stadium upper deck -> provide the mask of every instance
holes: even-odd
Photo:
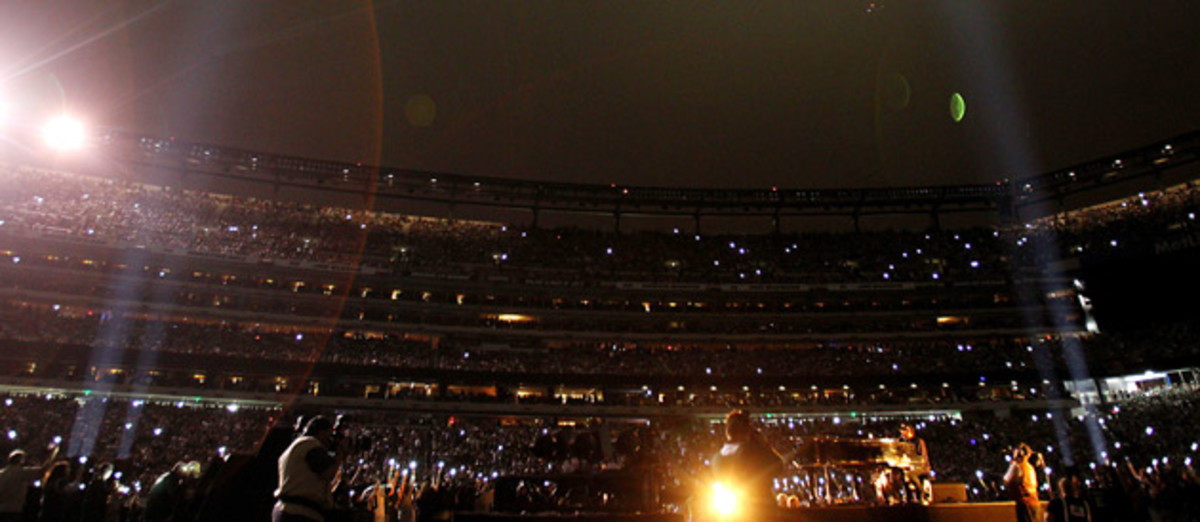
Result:
[[[47,166],[70,164],[70,170],[111,176],[116,165],[123,178],[187,185],[187,178],[207,178],[223,189],[285,199],[306,195],[305,199],[357,208],[397,209],[397,203],[431,202],[448,208],[477,207],[517,210],[531,215],[535,229],[543,212],[612,216],[619,230],[622,218],[675,216],[694,220],[697,231],[703,218],[727,216],[772,218],[778,231],[783,220],[793,217],[836,216],[850,217],[857,229],[860,218],[875,216],[928,215],[936,225],[944,215],[981,214],[1006,220],[1029,219],[1097,202],[1086,197],[1100,188],[1124,185],[1151,177],[1142,187],[1194,178],[1194,165],[1200,145],[1200,132],[1194,132],[1047,173],[1018,173],[1014,178],[983,185],[854,189],[770,187],[757,190],[720,190],[533,182],[429,172],[276,155],[263,152],[108,131],[94,138],[96,146],[90,157],[69,158],[25,150],[10,151],[17,163]]]
[[[872,404],[977,400],[982,376],[987,397],[1048,394],[1066,374],[1058,354],[1051,375],[1038,374],[1030,346],[1052,348],[1059,336],[1082,333],[1085,321],[1073,283],[1054,268],[1082,255],[1156,251],[1157,239],[1191,234],[1196,195],[1191,185],[1028,223],[981,229],[772,235],[709,235],[679,232],[618,234],[569,229],[543,230],[229,195],[11,165],[0,174],[5,314],[39,326],[34,331],[7,327],[9,374],[40,378],[94,379],[240,390],[303,390],[352,396],[439,396],[491,402],[529,397],[535,402],[608,395],[608,403],[646,404],[642,382],[660,390],[650,403],[681,405],[773,404],[799,408],[824,404]],[[1191,148],[1172,145],[1120,163],[1135,178],[1134,165],[1187,165]],[[201,176],[243,176],[188,156],[173,168]],[[287,184],[277,165],[259,182]],[[1084,176],[1089,186],[1106,185],[1114,176]],[[165,160],[152,150],[135,162]],[[566,384],[584,385],[584,391],[556,392]],[[325,172],[300,164],[292,174]],[[797,380],[818,388],[797,394]],[[273,361],[270,367],[246,363],[246,358]],[[312,177],[314,188],[339,181]]]

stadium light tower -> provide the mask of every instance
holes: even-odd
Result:
[[[83,148],[87,141],[86,128],[82,121],[67,115],[60,115],[49,120],[40,130],[45,144],[53,149],[63,151],[71,151]]]

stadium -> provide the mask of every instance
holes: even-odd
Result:
[[[4,111],[0,177],[0,449],[10,458],[0,484],[5,520],[343,520],[1012,520],[1014,496],[1056,521],[1079,505],[1098,520],[1186,520],[1195,516],[1199,358],[1195,312],[1200,134],[1192,128],[1140,140],[1132,134],[1080,161],[989,179],[987,174],[898,184],[882,178],[840,184],[833,174],[804,184],[604,183],[584,176],[525,179],[502,167],[474,174],[384,164],[332,153],[313,155],[230,135],[209,139],[72,119],[59,110],[47,124],[31,109]],[[305,462],[326,483],[318,501],[287,485],[291,449],[306,440],[320,440],[328,463]],[[764,477],[721,473],[738,443],[768,447],[776,459]],[[432,107],[408,99],[407,127],[436,126]],[[858,11],[871,29],[904,7],[873,3]],[[1011,475],[1029,460],[1035,491],[1022,498]],[[975,117],[956,91],[948,126]],[[733,428],[749,417],[749,436]]]

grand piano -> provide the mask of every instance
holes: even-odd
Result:
[[[932,499],[931,470],[927,453],[920,442],[893,438],[855,439],[819,437],[801,440],[792,456],[793,466],[801,472],[781,484],[782,488],[807,497],[813,504],[846,504],[869,503],[878,504],[919,503],[928,504]]]

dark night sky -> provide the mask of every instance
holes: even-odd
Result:
[[[985,182],[1058,168],[1200,128],[1200,3],[1178,0],[1091,2],[1048,0],[971,2],[961,0],[868,1],[520,0],[329,1],[325,0],[150,2],[107,0],[3,2],[0,6],[0,96],[14,106],[12,119],[27,119],[63,105],[99,125],[274,152],[445,172],[579,182],[712,187],[850,187]],[[949,118],[948,97],[957,90],[967,99],[966,119],[956,124]]]

